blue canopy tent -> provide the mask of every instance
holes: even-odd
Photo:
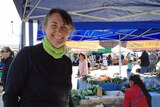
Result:
[[[27,36],[29,36],[29,45],[33,45],[33,37],[30,37],[30,36],[34,30],[32,29],[35,28],[31,25],[35,20],[41,27],[41,24],[42,20],[48,11],[52,8],[61,8],[67,10],[71,16],[75,24],[74,23],[76,30],[73,34],[69,39],[70,40],[109,40],[111,39],[125,41],[130,40],[130,36],[138,35],[137,41],[138,40],[149,39],[159,39],[159,36],[155,36],[150,38],[151,35],[144,37],[143,38],[144,34],[150,33],[154,34],[160,31],[158,31],[160,24],[160,4],[159,0],[151,0],[153,1],[147,0],[136,0],[132,1],[124,0],[109,0],[111,1],[105,0],[72,0],[74,1],[66,0],[59,0],[61,1],[55,0],[13,0],[22,19],[23,23],[22,28],[23,32],[22,37],[22,43],[25,47],[25,45],[24,41]],[[29,35],[26,35],[25,32],[28,32],[24,29],[26,28],[25,23],[28,22],[29,24]],[[107,32],[107,35],[111,33],[113,33],[114,34],[107,36],[103,34]],[[86,35],[80,35],[83,34],[89,34],[88,38]],[[121,30],[121,32],[120,29],[128,29],[124,31]],[[111,29],[115,29],[116,31],[111,30]],[[93,30],[94,31],[88,31],[89,30]],[[134,40],[134,37],[131,38]],[[82,31],[82,30],[86,30],[86,31]],[[121,35],[118,34],[120,33]],[[82,36],[83,38],[80,37]]]
[[[41,25],[42,19],[48,11],[52,8],[61,8],[67,10],[72,17],[76,31],[72,33],[70,38],[68,39],[71,40],[79,41],[90,40],[118,40],[121,45],[121,41],[138,40],[147,40],[160,39],[159,33],[160,31],[160,4],[159,0],[152,0],[152,2],[149,0],[136,0],[132,1],[124,0],[109,0],[111,1],[105,0],[72,0],[74,1],[66,0],[13,0],[21,17],[23,22],[22,25],[22,47],[25,46],[25,42],[27,35],[24,33],[28,32],[26,30],[26,24],[28,21],[29,25],[28,27],[29,31],[29,40],[28,38],[29,45],[33,45],[33,39],[32,35],[35,30],[32,29],[35,28],[31,25],[35,21]]]
[[[160,39],[160,22],[75,22],[74,25],[76,30],[73,33],[72,31],[70,38],[69,36],[69,40],[79,41],[83,41],[85,40],[90,41],[99,40],[97,41],[106,40],[118,40],[123,41],[140,40],[151,40]],[[38,32],[38,40],[41,40],[45,34],[42,29],[39,29]]]

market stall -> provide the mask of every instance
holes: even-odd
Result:
[[[76,107],[96,107],[96,106],[101,104],[102,103],[107,107],[122,107],[124,98],[124,94],[122,92],[118,91],[107,91],[107,95],[105,95],[101,97],[93,96],[92,96],[85,97],[89,99],[85,99],[81,101],[79,106]],[[160,94],[156,92],[150,92],[150,93],[152,97],[152,107],[160,107],[160,101],[159,103],[160,95]]]
[[[101,87],[106,91],[121,90],[124,85],[126,84],[127,80],[126,78],[116,77],[112,78],[104,74],[105,75],[100,75],[99,77],[91,76],[85,76],[82,78],[77,80],[77,89],[87,89],[88,86],[99,86]]]
[[[122,92],[118,91],[107,91],[107,94],[101,97],[93,96],[87,96],[86,99],[82,100],[80,104],[81,105],[77,107],[97,107],[95,106],[100,105],[102,104],[106,106],[107,107],[122,107],[124,96]]]

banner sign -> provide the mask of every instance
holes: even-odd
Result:
[[[128,41],[126,46],[128,49],[135,50],[139,49],[142,50],[150,50],[148,49],[155,50],[159,50],[160,48],[160,41],[158,40],[146,40],[148,41],[144,40],[146,41]]]
[[[67,47],[70,48],[84,49],[95,51],[99,48],[99,42],[95,42],[85,41],[77,42],[79,41],[67,41],[66,44]]]

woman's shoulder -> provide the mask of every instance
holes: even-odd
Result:
[[[39,53],[38,49],[39,51],[40,47],[44,47],[39,44],[38,45],[32,46],[28,46],[24,47],[21,49],[20,50],[17,54],[16,57],[19,56],[20,57],[24,57],[29,55],[33,55],[31,54],[35,55],[38,51]]]
[[[141,88],[137,85],[135,85],[130,88],[126,89],[126,92],[129,93],[133,93],[134,94],[136,92],[140,92],[141,90]]]
[[[125,95],[129,97],[129,96],[133,96],[134,93],[135,95],[135,90],[134,90],[131,88],[127,88],[125,91]]]
[[[64,59],[67,60],[71,61],[71,60],[67,55],[63,55]]]
[[[32,51],[37,51],[37,49],[39,49],[43,47],[42,44],[36,44],[38,45],[31,46],[27,46],[22,48],[19,52],[26,53],[30,52],[29,53]]]
[[[66,62],[68,63],[72,63],[71,59],[66,55],[63,55],[62,59]]]
[[[126,93],[130,93],[134,90],[131,88],[127,88],[125,92]]]

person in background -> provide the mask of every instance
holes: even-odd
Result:
[[[108,66],[112,65],[112,57],[110,53],[107,58],[108,64]]]
[[[124,56],[125,55],[121,54],[121,64],[124,65],[125,64],[124,61]]]
[[[1,60],[3,65],[2,70],[2,78],[1,79],[4,92],[5,90],[6,79],[7,77],[9,67],[14,57],[14,53],[11,49],[10,47],[3,47],[0,52],[1,54],[2,59]]]
[[[141,65],[141,70],[140,70],[142,74],[148,72],[149,71],[149,67],[150,63],[149,60],[149,56],[147,52],[145,51],[143,51],[141,56],[138,58],[141,60],[140,67]]]
[[[151,100],[151,96],[145,86],[139,75],[132,75],[134,74],[130,75],[129,80],[130,88],[127,88],[125,91],[125,95],[123,105],[123,107],[152,107]]]
[[[127,66],[128,66],[127,71],[127,77],[129,77],[131,73],[133,64],[133,61],[131,60],[129,60]]]
[[[129,52],[126,56],[126,58],[128,61],[131,60],[131,53]]]
[[[82,53],[79,53],[79,64],[78,68],[79,76],[80,77],[87,75],[88,75],[88,65],[86,57],[86,55]]]
[[[64,10],[62,9],[52,8],[45,17],[43,21],[43,28],[47,36],[43,38],[42,43],[38,44],[34,46],[25,47],[19,51],[19,52],[16,56],[11,65],[8,73],[8,77],[6,83],[6,89],[3,98],[4,107],[74,107],[74,106],[71,100],[70,94],[72,87],[71,77],[72,75],[72,63],[69,57],[65,56],[65,44],[70,34],[73,29],[73,25],[72,20],[69,14]]]
[[[91,62],[89,54],[87,57],[88,70],[88,74],[90,74],[91,68]]]
[[[158,56],[153,52],[155,51],[151,51],[151,54],[149,56],[150,65],[150,69],[151,73],[152,71],[156,71],[156,65],[158,61]]]
[[[3,67],[2,59],[0,57],[0,73],[2,71]]]
[[[108,66],[108,62],[106,57],[104,57],[103,60],[103,66],[107,67]]]
[[[94,58],[91,63],[92,68],[93,67],[97,67],[96,63],[96,59]]]
[[[103,57],[103,61],[101,65],[101,69],[103,70],[107,70],[108,62],[106,57]]]

